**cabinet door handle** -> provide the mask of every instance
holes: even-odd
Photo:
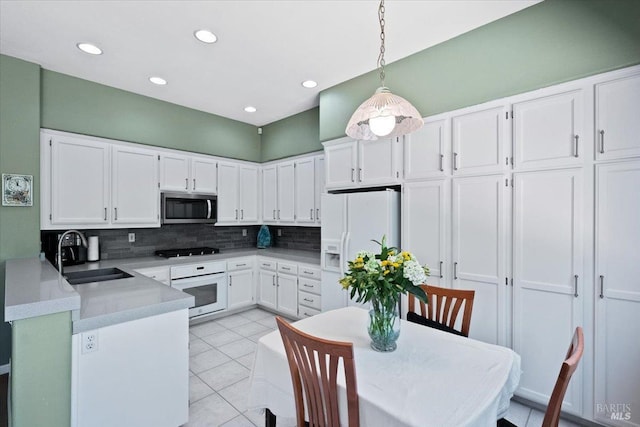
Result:
[[[600,149],[599,151],[602,155],[604,152],[604,136],[605,132],[604,130],[600,130]]]
[[[243,209],[241,209],[241,221],[244,217],[243,212]]]
[[[114,209],[115,213],[114,221],[115,219],[117,222],[118,218],[118,211],[116,206]]]
[[[280,211],[278,208],[277,213],[277,219],[280,220]]]
[[[106,222],[107,218],[107,207],[105,207],[104,210],[104,219]]]
[[[440,171],[444,171],[443,166],[444,155],[442,154],[440,154],[439,157],[439,169]]]
[[[316,220],[320,220],[319,213],[319,208],[317,208],[316,211]]]
[[[229,276],[229,286],[232,286],[232,277],[234,276],[230,275]]]
[[[304,288],[305,287],[313,288],[315,286],[307,284],[303,284]]]
[[[238,267],[246,266],[246,263],[240,263],[235,265]]]
[[[454,280],[457,280],[458,279],[457,274],[457,264],[459,263],[455,262],[454,263]]]
[[[275,221],[276,217],[276,211],[274,208],[273,213],[273,218]]]
[[[458,153],[453,152],[453,168],[454,170],[458,170],[457,163],[457,159]]]
[[[185,190],[188,190],[188,178],[185,178]]]
[[[354,175],[355,169],[353,168],[351,168],[351,182],[354,182]]]
[[[362,168],[358,168],[358,181],[361,182],[362,182]]]
[[[574,297],[578,297],[578,275],[574,275]]]
[[[442,271],[443,266],[443,262],[441,261],[439,262],[440,276],[438,277],[443,278],[443,269]]]
[[[275,286],[276,285],[275,280],[276,276],[274,274],[272,277],[272,286]]]
[[[604,276],[602,275],[599,276],[600,280],[600,294],[599,296],[602,300],[604,297]]]
[[[313,220],[314,219],[313,214],[313,208],[311,208],[310,211],[310,220]]]
[[[575,135],[574,137],[575,141],[575,146],[574,157],[579,157],[579,153],[578,149],[579,143],[579,135]]]
[[[196,188],[196,180],[194,177],[193,182],[193,190],[197,189]]]
[[[308,302],[312,302],[314,301],[313,299],[303,298],[303,300]]]
[[[235,219],[238,220],[238,209],[235,209]]]

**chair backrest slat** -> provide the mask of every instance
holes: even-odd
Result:
[[[459,332],[468,337],[475,293],[473,290],[466,290],[443,288],[424,284],[420,286],[427,295],[427,305],[419,300],[420,313],[415,310],[416,305],[415,303],[416,297],[411,294],[408,295],[409,299],[408,310],[451,328],[454,328],[460,311],[464,305],[462,324]]]
[[[304,404],[306,399],[309,427],[332,427],[340,424],[337,393],[338,363],[342,360],[345,372],[349,427],[359,427],[359,408],[353,354],[353,343],[325,340],[305,333],[293,327],[277,315],[276,319],[285,348],[292,378],[296,407],[297,427],[305,427],[305,411]]]

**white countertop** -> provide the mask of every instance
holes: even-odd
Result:
[[[117,267],[134,276],[129,278],[71,286],[48,261],[41,261],[37,258],[10,260],[6,261],[5,290],[5,321],[12,321],[72,310],[73,334],[110,325],[191,307],[194,305],[194,297],[136,273],[135,269],[157,266],[185,264],[213,260],[224,260],[238,257],[257,255],[316,265],[320,265],[320,253],[315,252],[276,248],[262,249],[250,248],[226,251],[213,255],[173,258],[149,257],[106,260],[64,268],[65,272]]]

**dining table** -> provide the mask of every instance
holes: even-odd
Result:
[[[319,338],[353,343],[356,379],[359,402],[360,425],[370,427],[410,427],[496,426],[496,420],[506,415],[512,396],[518,385],[521,372],[519,355],[510,349],[401,320],[401,329],[396,351],[380,352],[371,348],[367,329],[369,314],[367,310],[357,307],[346,307],[325,312],[291,323],[298,329]],[[277,421],[278,426],[296,425],[295,403],[289,366],[280,333],[276,330],[260,338],[256,350],[250,380],[248,399],[248,409],[265,411],[267,424]],[[348,426],[344,370],[339,364],[338,397],[341,425]]]

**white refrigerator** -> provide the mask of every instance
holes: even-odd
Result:
[[[358,304],[350,300],[348,292],[342,289],[338,281],[346,271],[348,261],[354,259],[357,252],[363,249],[379,253],[380,246],[371,240],[379,241],[386,236],[388,246],[400,247],[400,192],[388,189],[387,190],[344,194],[322,194],[321,205],[323,214],[321,232],[322,295],[321,302],[322,311]]]

